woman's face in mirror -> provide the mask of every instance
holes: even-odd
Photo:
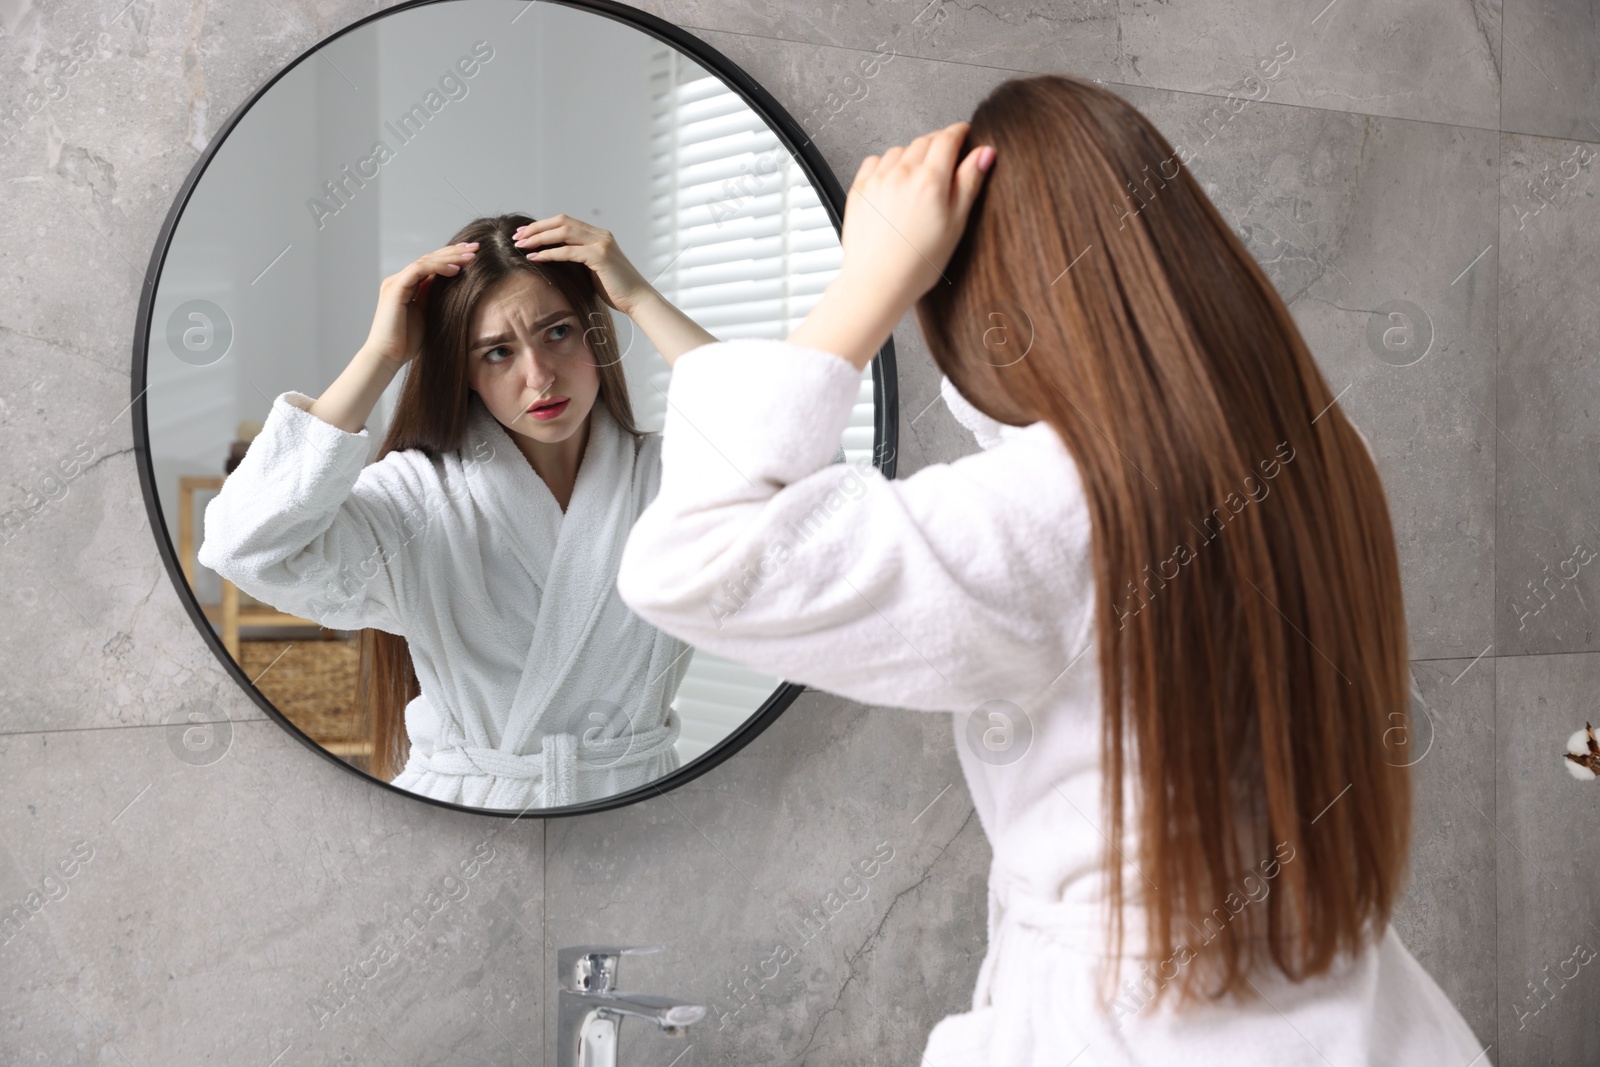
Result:
[[[468,382],[497,420],[511,430],[548,445],[563,441],[583,426],[598,395],[599,374],[579,316],[556,288],[532,273],[519,272],[493,286],[474,309],[469,335]]]

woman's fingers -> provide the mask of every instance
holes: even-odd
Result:
[[[421,256],[407,268],[416,270],[418,278],[452,264],[460,265],[470,260],[476,254],[478,242],[469,242],[461,244],[449,246]]]
[[[550,244],[571,240],[571,235],[567,226],[564,225],[542,229],[525,234],[512,240],[514,247],[526,247],[531,245]]]
[[[589,243],[598,240],[605,231],[584,223],[574,221],[552,228],[527,235],[513,241],[514,247],[527,247],[533,245],[565,243],[574,245]]]
[[[513,234],[513,243],[516,248],[537,244],[553,244],[562,241],[575,244],[584,243],[595,239],[605,231],[581,220],[560,214],[518,228]]]
[[[876,171],[881,162],[881,158],[876,155],[869,155],[863,159],[859,166],[855,177],[847,194],[852,191],[858,191],[863,188]]]
[[[517,227],[513,232],[513,237],[520,237],[539,234],[546,229],[572,220],[562,212]]]
[[[422,258],[417,262],[425,273],[456,272],[474,257],[478,246],[478,242],[469,242],[441,249]]]
[[[906,148],[901,158],[901,162],[908,167],[915,167],[921,164],[927,157],[930,144],[936,135],[932,133],[926,133],[914,139]]]
[[[439,250],[428,257],[433,264],[440,267],[450,265],[461,266],[474,257],[479,246],[479,242],[465,242]]]
[[[864,183],[874,172],[887,174],[892,167],[899,166],[910,171],[922,166],[934,166],[948,176],[955,165],[955,156],[971,123],[963,120],[936,131],[931,131],[914,139],[906,146],[890,146],[881,157],[869,156],[863,162],[857,176],[857,183]],[[876,164],[869,169],[868,162]]]
[[[512,236],[515,241],[531,234],[537,233],[550,226],[556,217],[544,218],[520,226],[513,230]]]
[[[939,175],[950,176],[955,166],[957,153],[966,133],[966,123],[957,123],[933,134],[927,135],[929,139],[923,150],[922,161]]]
[[[588,263],[589,259],[589,253],[586,245],[561,244],[548,247],[544,247],[528,253],[525,258],[534,259],[541,261],[576,261]]]
[[[982,163],[984,156],[989,155],[991,168],[994,150],[991,146],[984,145],[971,150],[956,169],[956,197],[955,212],[957,218],[964,221],[978,195],[979,190],[988,170]]]
[[[446,247],[424,255],[409,264],[394,276],[398,291],[399,303],[404,304],[418,301],[419,295],[426,291],[424,284],[427,279],[437,274],[452,276],[474,257],[478,246],[478,242],[467,242]]]

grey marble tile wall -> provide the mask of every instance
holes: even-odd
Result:
[[[132,331],[149,253],[172,199],[220,121],[288,60],[381,3],[0,2],[6,101],[37,80],[41,52],[95,42],[62,98],[26,120],[0,155],[0,493],[7,508],[103,420],[113,438],[102,457],[0,549],[0,891],[9,908],[72,856],[66,887],[0,947],[0,1062],[56,1064],[543,1064],[554,1041],[554,948],[586,941],[663,944],[663,953],[626,960],[628,987],[705,997],[713,1013],[684,1040],[629,1031],[632,1063],[914,1063],[932,1024],[967,1004],[985,944],[986,845],[961,778],[948,719],[807,694],[746,750],[688,786],[627,809],[548,822],[453,814],[378,790],[310,755],[236,690],[191,627],[150,538],[125,417]],[[750,72],[803,124],[843,182],[864,155],[964,116],[990,87],[1017,73],[1065,71],[1103,79],[1198,153],[1192,169],[1279,286],[1343,406],[1374,442],[1400,544],[1413,664],[1431,736],[1419,739],[1412,876],[1397,928],[1502,1065],[1582,1064],[1600,1054],[1600,964],[1576,967],[1576,946],[1600,949],[1600,787],[1568,776],[1559,756],[1600,681],[1600,586],[1573,564],[1600,542],[1600,368],[1596,368],[1600,31],[1592,4],[1576,0],[1145,2],[651,0],[646,9],[694,31]],[[901,373],[903,475],[975,448],[937,399],[937,375],[909,317],[895,333]],[[798,945],[791,930],[860,858],[888,854],[866,892]],[[187,737],[182,710],[214,701],[231,715],[225,736]],[[396,955],[376,956],[386,930],[420,907],[427,920]],[[1242,99],[1243,79],[1276,54],[1279,76]],[[887,47],[895,56],[869,79],[850,78],[864,56]],[[767,963],[778,940],[797,949],[780,968]],[[1410,317],[1384,342],[1397,306]]]

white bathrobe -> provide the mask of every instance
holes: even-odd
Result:
[[[394,451],[372,464],[370,432],[349,433],[309,413],[312,398],[291,390],[277,397],[261,432],[206,510],[200,561],[265,603],[336,629],[374,628],[406,637],[422,693],[404,709],[411,757],[393,785],[440,800],[497,810],[571,805],[635,788],[677,768],[680,721],[669,706],[690,663],[689,646],[645,623],[621,602],[613,582],[627,532],[659,485],[661,436],[632,437],[598,404],[566,514],[505,429],[472,393],[468,431],[461,450],[431,460],[419,450]]]
[[[1145,1065],[1468,1067],[1482,1048],[1455,1007],[1389,929],[1377,946],[1335,974],[1303,985],[1255,976],[1266,1001],[1176,1014],[1170,1005],[1103,1013],[1095,996],[1095,966],[1108,919],[1101,890],[1099,669],[1090,631],[1095,593],[1087,506],[1075,463],[1048,424],[1006,428],[979,414],[945,382],[945,399],[985,450],[890,482],[872,467],[827,465],[857,395],[857,372],[833,354],[772,339],[711,343],[681,356],[671,379],[660,491],[629,537],[618,579],[623,599],[645,618],[696,646],[778,676],[868,704],[951,712],[957,754],[993,854],[989,881],[988,946],[968,1012],[947,1016],[929,1034],[923,1062],[927,1067]],[[990,712],[1011,707],[1013,753],[1026,723],[1032,735],[1020,760],[981,759]],[[1136,951],[1142,938],[1142,915],[1129,909],[1126,945]],[[1124,885],[1135,893],[1140,875],[1124,867]]]

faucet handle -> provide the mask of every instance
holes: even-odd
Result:
[[[558,980],[562,988],[577,992],[611,992],[616,986],[618,965],[621,955],[653,954],[662,950],[662,945],[642,946],[581,945],[558,948]]]

